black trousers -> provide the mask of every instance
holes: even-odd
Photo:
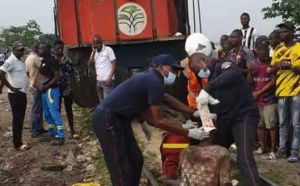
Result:
[[[232,123],[228,124],[229,123],[223,123],[222,120],[223,122],[222,118],[218,118],[217,123],[217,128],[215,142],[217,144],[228,149],[234,142],[234,139],[232,131],[230,125],[231,127]]]
[[[131,120],[111,113],[100,106],[98,106],[93,115],[93,125],[96,135],[99,140],[110,175],[113,186],[138,186],[140,181],[141,174],[143,165],[143,157],[141,152],[135,139],[131,126]]]
[[[63,96],[61,93],[60,97],[59,108],[61,113],[62,98],[64,101],[65,108],[67,115],[68,121],[71,133],[73,134],[75,132],[74,127],[74,118],[72,106],[73,104],[73,94],[72,92],[67,96]]]
[[[260,180],[259,175],[256,164],[253,154],[253,147],[256,140],[257,125],[259,121],[259,116],[253,116],[249,115],[236,121],[232,128],[232,131],[237,148],[237,165],[241,172],[246,176],[247,180],[247,185],[250,186],[259,186],[260,184]]]
[[[174,5],[175,3],[176,10],[178,21],[178,32],[180,32],[185,35],[186,35],[186,7],[185,5],[186,1],[185,3],[186,0],[174,0]]]
[[[24,119],[26,111],[27,103],[27,98],[25,93],[20,93],[8,93],[8,96],[11,107],[13,119],[12,123],[13,123],[12,129],[13,133],[13,143],[15,148],[18,148],[22,146],[22,134]]]
[[[256,137],[257,125],[259,121],[259,117],[256,115],[248,115],[250,116],[245,116],[238,118],[234,121],[233,120],[231,125],[221,124],[222,120],[220,119],[221,122],[217,123],[216,143],[228,149],[235,141],[237,149],[237,165],[240,170],[247,179],[247,186],[260,186],[260,180],[259,175],[256,164],[253,154],[253,146],[256,141]]]

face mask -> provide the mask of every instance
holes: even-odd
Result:
[[[208,78],[211,74],[210,70],[208,68],[205,72],[203,69],[201,69],[198,74],[198,77],[203,78]]]
[[[176,79],[176,75],[174,73],[168,71],[165,67],[164,66],[165,70],[167,70],[168,72],[168,77],[164,77],[164,81],[166,85],[170,85],[174,83]]]
[[[210,70],[209,70],[203,62],[204,61],[201,61],[206,69],[206,71],[203,69],[201,69],[198,73],[198,77],[203,78],[208,78],[211,74]]]

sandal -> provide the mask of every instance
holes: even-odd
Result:
[[[80,139],[80,136],[77,134],[73,134],[72,137],[74,139]]]
[[[30,149],[30,148],[27,143],[24,143],[19,147],[15,149],[21,151],[25,151],[29,149]]]

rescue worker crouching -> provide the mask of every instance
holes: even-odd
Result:
[[[93,124],[96,135],[99,140],[110,175],[113,186],[121,185],[130,186],[139,186],[143,163],[143,157],[135,139],[131,126],[131,121],[141,113],[146,111],[146,119],[149,124],[161,129],[177,134],[200,140],[206,138],[210,135],[203,130],[198,128],[190,129],[184,129],[175,122],[166,119],[160,106],[164,103],[171,108],[175,110],[191,116],[194,114],[194,110],[188,107],[173,97],[164,93],[164,86],[174,83],[177,72],[184,69],[179,66],[174,58],[168,55],[159,55],[153,59],[153,63],[156,68],[152,71],[140,73],[132,77],[121,84],[115,89],[102,101],[93,114]]]
[[[189,66],[190,60],[191,55],[197,52],[201,52],[211,56],[212,52],[212,48],[203,48],[198,44],[205,45],[210,45],[210,41],[202,34],[197,34],[196,36],[200,36],[200,41],[198,37],[195,38],[195,35],[190,36],[187,40],[185,45],[185,49],[187,53],[188,57],[181,61],[181,65],[184,69],[182,74],[187,78],[188,82],[187,88],[188,92],[187,98],[188,106],[192,109],[197,110],[197,105],[196,100],[201,90],[207,83],[210,75],[208,71],[202,71],[197,74],[193,72]],[[159,179],[176,179],[178,176],[178,168],[180,161],[179,157],[182,150],[186,148],[190,145],[196,145],[200,142],[198,140],[194,140],[184,136],[172,133],[164,133],[162,143],[160,148],[162,160],[162,174],[163,176]],[[185,125],[182,125],[186,128],[194,128],[198,126],[198,122],[194,122],[190,120],[187,120]],[[197,46],[194,45],[197,44]]]

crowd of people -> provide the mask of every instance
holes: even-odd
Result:
[[[29,85],[30,91],[32,95],[31,126],[31,138],[38,138],[42,142],[50,142],[53,146],[64,145],[65,137],[65,132],[61,115],[61,108],[62,100],[64,100],[65,108],[67,113],[71,136],[73,138],[78,138],[74,128],[74,120],[72,107],[73,101],[74,71],[72,61],[64,53],[64,43],[61,41],[55,41],[53,48],[47,43],[35,43],[30,50],[29,54],[24,57],[25,47],[20,41],[15,41],[12,46],[12,52],[8,58],[3,63],[0,69],[1,91],[4,84],[8,89],[8,97],[12,112],[13,119],[12,123],[13,141],[14,148],[18,150],[25,150],[29,148],[28,144],[22,141],[22,134],[23,126],[27,104],[27,90]],[[45,117],[48,128],[48,135],[43,135],[47,130],[44,129],[43,122]]]
[[[138,185],[142,167],[143,159],[132,132],[130,123],[134,118],[138,118],[143,114],[149,125],[169,131],[164,136],[161,147],[163,180],[169,184],[194,185],[231,185],[229,155],[227,150],[234,142],[237,150],[237,163],[240,170],[247,177],[247,185],[260,185],[260,181],[254,154],[265,154],[264,159],[275,161],[279,158],[287,158],[287,162],[297,162],[299,149],[299,105],[298,100],[300,88],[299,84],[300,72],[300,55],[299,44],[295,35],[296,28],[291,22],[280,23],[269,36],[259,35],[257,29],[249,26],[251,16],[247,13],[243,13],[240,17],[242,28],[233,30],[230,35],[223,35],[220,39],[221,49],[217,50],[203,34],[192,34],[187,38],[186,45],[187,58],[182,61],[180,67],[172,56],[163,54],[152,59],[152,70],[140,73],[127,80],[114,89],[100,104],[95,111],[93,118],[94,129],[101,145],[110,174],[113,185]],[[172,96],[164,92],[164,86],[173,84],[178,74],[182,74],[188,79],[187,96],[189,108]],[[199,122],[199,114],[197,110],[199,105],[216,105],[210,108],[217,116],[215,123],[217,129],[213,131],[205,131]],[[185,124],[181,126],[176,124],[165,117],[161,108],[162,104],[184,114],[187,120]]]
[[[185,50],[188,56],[180,64],[170,55],[162,54],[152,59],[151,69],[137,74],[115,87],[114,82],[117,63],[114,51],[108,46],[104,45],[101,36],[95,35],[92,42],[92,52],[87,64],[96,66],[97,90],[100,103],[93,115],[93,127],[101,146],[113,185],[139,185],[143,163],[143,157],[135,139],[131,126],[132,119],[143,118],[149,125],[169,131],[164,137],[161,145],[163,180],[170,184],[193,185],[231,185],[230,161],[227,149],[235,142],[237,153],[237,164],[242,173],[246,176],[248,185],[261,185],[254,154],[267,154],[266,159],[271,160],[286,157],[289,162],[298,162],[300,130],[300,47],[295,33],[296,28],[290,21],[279,24],[269,36],[259,35],[257,29],[250,26],[250,14],[244,13],[239,17],[243,28],[233,30],[230,35],[222,35],[220,39],[221,48],[217,50],[205,36],[199,33],[192,34],[187,38]],[[28,82],[33,98],[33,105],[31,113],[31,126],[32,138],[40,138],[40,142],[49,142],[53,145],[64,145],[65,132],[61,115],[61,105],[63,99],[72,138],[79,138],[75,131],[72,108],[73,100],[73,87],[75,83],[73,64],[70,58],[64,54],[64,42],[56,41],[53,47],[46,43],[37,43],[33,45],[28,56],[23,60],[25,46],[18,40],[13,45],[11,54],[0,68],[1,91],[4,84],[8,89],[8,95],[13,117],[13,146],[19,150],[25,150],[29,147],[22,139],[22,131],[27,103],[27,90]],[[185,76],[188,82],[187,106],[169,94],[164,92],[164,87],[176,83],[176,78],[181,75]],[[215,120],[216,130],[208,131],[203,128],[198,107],[210,104],[211,118]],[[166,118],[161,107],[163,104],[183,114],[187,122],[182,125]],[[43,127],[43,114],[48,126],[48,135],[43,135],[46,131]]]

